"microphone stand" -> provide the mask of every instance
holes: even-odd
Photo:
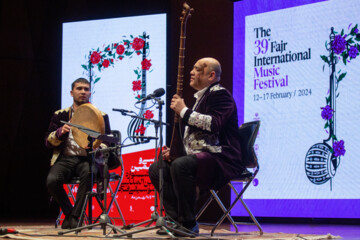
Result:
[[[107,234],[106,233],[106,227],[109,226],[114,232],[118,231],[122,233],[126,233],[127,232],[120,229],[109,223],[110,219],[107,213],[107,187],[109,178],[108,171],[108,164],[109,152],[114,150],[114,148],[107,148],[88,152],[92,157],[92,165],[90,169],[91,179],[91,189],[87,194],[83,206],[81,216],[79,220],[78,227],[67,231],[62,231],[58,232],[58,235],[63,235],[75,231],[75,235],[83,229],[92,229],[92,227],[99,226],[103,229],[103,235]],[[104,181],[104,205],[102,205],[97,195],[92,191],[93,185],[93,169],[95,166],[95,154],[98,152],[104,152],[104,167],[103,171]],[[89,146],[91,150],[93,146],[94,139],[106,140],[110,143],[118,143],[119,139],[114,137],[110,137],[106,135],[101,135],[100,133],[80,125],[61,121],[64,123],[77,128],[87,134],[90,142]],[[99,223],[92,224],[92,197],[95,196],[99,204],[103,211],[100,217]],[[88,204],[88,209],[89,215],[88,217],[90,225],[80,227],[85,213],[86,204]],[[115,148],[117,151],[117,148],[122,146],[118,146]]]
[[[159,154],[160,157],[158,161],[159,161],[159,202],[160,214],[154,213],[153,212],[151,216],[155,218],[156,216],[156,223],[154,227],[150,227],[123,234],[112,236],[115,238],[120,238],[124,236],[128,236],[134,234],[151,230],[156,229],[161,229],[172,238],[176,238],[172,232],[175,232],[187,237],[195,237],[195,235],[168,226],[166,222],[166,218],[165,213],[163,206],[163,173],[164,163],[162,157],[163,134],[162,112],[162,108],[165,102],[159,98],[153,98],[157,101],[159,112],[159,118],[158,122],[160,127],[160,138],[159,143],[160,147]],[[155,220],[151,219],[147,221],[154,222]],[[155,155],[155,160],[157,157]],[[156,147],[157,149],[157,144]],[[155,198],[156,199],[156,194]]]
[[[153,223],[157,221],[159,216],[157,212],[158,206],[157,195],[157,191],[154,187],[154,211],[151,215],[151,218],[142,222],[135,224],[130,224],[125,226],[125,229],[130,229],[148,223],[145,227],[148,227]],[[157,160],[159,146],[158,148],[158,132],[159,126],[162,124],[158,121],[152,120],[149,120],[154,123],[155,129],[155,155],[154,162],[158,161]],[[137,116],[129,115],[130,116],[134,118],[138,118],[142,119],[142,118]],[[160,141],[162,140],[162,137],[161,137]],[[161,136],[163,135],[161,133],[160,136]],[[159,148],[162,150],[162,147]],[[162,146],[161,143],[160,146]],[[160,153],[161,153],[161,151],[160,149]],[[122,114],[125,115],[127,114]]]

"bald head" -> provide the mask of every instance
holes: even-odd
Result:
[[[216,59],[208,57],[209,58],[203,58],[197,61],[194,66],[192,71],[190,73],[190,86],[196,90],[200,90],[211,85],[212,84],[219,81],[220,79],[221,72],[221,68],[220,64]]]
[[[215,74],[216,81],[218,81],[220,80],[221,72],[222,72],[220,63],[219,62],[219,61],[214,58],[208,57],[198,60],[204,65],[205,72],[206,71],[205,73],[209,73],[214,70]]]

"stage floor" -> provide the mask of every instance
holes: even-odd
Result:
[[[228,224],[224,223],[220,228],[216,230],[215,234],[212,238],[210,234],[211,226],[200,225],[200,230],[201,236],[191,239],[240,239],[263,240],[272,239],[277,240],[281,239],[286,240],[311,240],[340,238],[346,240],[360,240],[360,226],[356,225],[314,224],[273,224],[265,223],[261,224],[264,231],[264,235],[260,236],[258,230],[255,226],[239,226],[239,234],[232,232],[233,228]],[[15,239],[70,239],[98,238],[104,238],[103,231],[98,227],[91,230],[85,229],[76,235],[72,232],[59,237],[58,232],[63,230],[54,227],[54,222],[46,220],[42,221],[36,220],[35,222],[23,221],[0,221],[0,229],[9,228],[13,228],[21,234],[11,234],[6,236]],[[141,233],[133,234],[131,238],[123,237],[126,239],[151,239],[170,238],[167,236],[160,236],[155,233],[155,229]],[[107,237],[119,239],[112,231]],[[138,227],[127,231],[127,233],[137,230],[145,229],[142,227]],[[107,232],[110,232],[110,228],[107,226]],[[7,235],[0,235],[1,238]],[[118,229],[122,226],[116,226]],[[40,235],[48,235],[46,236],[38,236]],[[24,235],[29,234],[29,236]]]

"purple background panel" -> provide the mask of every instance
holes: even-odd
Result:
[[[360,199],[244,199],[255,216],[264,217],[293,217],[316,218],[360,218]],[[233,95],[238,107],[239,125],[244,122],[244,98],[245,50],[245,16],[267,12],[292,7],[320,2],[325,0],[297,0],[293,1],[265,0],[245,0],[234,3],[234,21],[233,76]],[[245,210],[239,202],[230,214],[233,216],[248,216]],[[236,198],[232,192],[231,199]]]

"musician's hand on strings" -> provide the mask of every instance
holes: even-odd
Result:
[[[170,108],[176,112],[178,114],[180,114],[181,110],[186,107],[185,102],[184,104],[184,99],[179,96],[180,95],[175,94],[172,99],[171,102]]]
[[[65,124],[64,124],[61,129],[61,135],[65,135],[64,134],[69,132],[71,127],[69,125]]]
[[[169,148],[166,146],[164,146],[162,152],[162,156],[163,160],[170,162],[170,148]]]
[[[70,132],[70,126],[66,124],[63,124],[65,125],[61,127],[61,135],[66,134],[64,133]]]

